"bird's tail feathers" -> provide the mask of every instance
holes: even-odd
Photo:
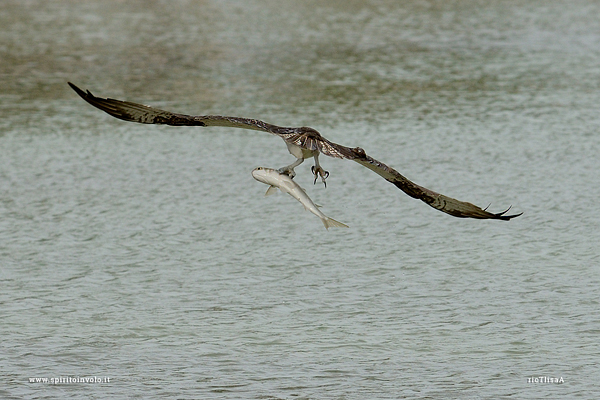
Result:
[[[348,226],[347,225],[328,217],[324,217],[326,218],[322,218],[323,223],[326,229],[328,229],[331,227],[343,227],[348,228]]]

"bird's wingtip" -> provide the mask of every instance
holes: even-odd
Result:
[[[84,91],[71,82],[67,82],[70,87],[79,95],[82,97],[85,97],[86,95],[86,94]],[[87,93],[90,94],[92,94],[88,91]]]
[[[509,220],[520,216],[524,213],[522,212],[517,214],[507,215],[506,214],[512,207],[512,205],[511,204],[505,211],[495,214],[498,219],[505,220]]]

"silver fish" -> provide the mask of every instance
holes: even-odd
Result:
[[[306,210],[310,211],[321,219],[326,229],[330,227],[344,227],[348,228],[348,226],[324,215],[306,193],[304,189],[294,182],[291,177],[271,168],[259,167],[252,170],[252,176],[257,180],[270,186],[265,194],[267,196],[275,193],[278,187],[282,192],[287,193],[296,199],[304,206]]]

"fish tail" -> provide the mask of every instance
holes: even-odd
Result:
[[[328,217],[323,217],[325,218],[322,218],[323,223],[326,229],[328,229],[331,227],[343,227],[348,228],[348,226],[340,222]]]

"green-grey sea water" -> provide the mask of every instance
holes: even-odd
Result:
[[[594,398],[598,381],[600,197],[600,4],[589,1],[150,1],[17,1],[0,2],[0,397],[7,399],[403,399],[539,399]],[[68,80],[100,96],[131,100],[182,113],[244,116],[286,126],[311,126],[336,143],[359,147],[425,187],[499,212],[510,205],[523,216],[508,222],[455,219],[412,199],[359,164],[321,156],[321,165],[330,172],[327,188],[312,184],[311,159],[297,168],[297,180],[325,213],[351,227],[326,231],[319,220],[287,195],[264,197],[265,187],[249,175],[254,166],[279,168],[294,161],[281,139],[261,132],[231,129],[151,126],[119,121],[84,103],[67,85]],[[42,377],[59,384],[29,382]]]

